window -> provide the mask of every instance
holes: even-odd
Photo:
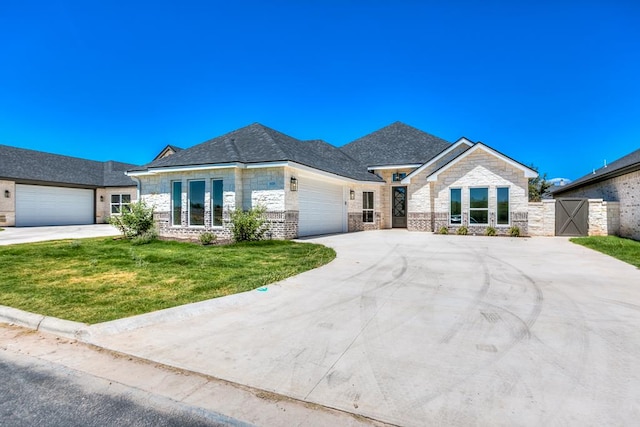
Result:
[[[111,197],[111,214],[119,214],[124,211],[128,210],[131,202],[131,198],[130,194],[112,194]]]
[[[205,181],[189,181],[189,226],[204,226],[205,222],[205,218],[204,214],[205,208]]]
[[[180,226],[182,222],[182,182],[178,181],[172,181],[172,225],[176,226]]]
[[[405,178],[406,177],[406,173],[393,173],[392,176],[392,181],[397,182],[398,182]]]
[[[363,223],[374,223],[374,192],[363,192]]]
[[[219,226],[219,227],[223,225],[223,181],[219,179],[213,179],[212,182],[212,198],[211,196],[212,204],[212,216],[213,214],[212,225],[215,226]]]
[[[502,187],[497,189],[497,225],[509,225],[509,187]]]
[[[481,224],[485,225],[488,224],[488,188],[470,188],[470,198],[469,221],[470,225],[475,224]]]
[[[462,212],[461,193],[461,189],[450,189],[450,224],[462,224]]]

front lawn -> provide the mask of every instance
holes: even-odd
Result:
[[[587,247],[611,256],[640,268],[640,242],[629,239],[622,238],[614,236],[593,236],[589,237],[570,238],[570,241]]]
[[[183,242],[157,241],[146,245],[132,246],[129,241],[100,238],[0,246],[0,304],[45,315],[92,324],[232,294],[257,288],[328,263],[336,257],[332,249],[319,245],[286,241],[263,241],[220,246],[202,246]]]

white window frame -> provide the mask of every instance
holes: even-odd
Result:
[[[184,206],[182,198],[183,188],[183,182],[180,180],[171,181],[171,227],[178,227],[182,226],[182,214],[184,210]],[[181,211],[180,218],[175,219],[175,191],[174,184],[180,184],[180,191],[179,195],[180,199],[180,207]]]
[[[480,186],[476,187],[469,187],[469,201],[468,216],[469,226],[477,225],[478,226],[488,226],[490,222],[489,213],[489,192],[490,188],[487,186]],[[480,189],[486,189],[487,197],[487,208],[473,208],[471,205],[472,202],[471,193],[472,190],[477,190]],[[471,211],[486,211],[487,213],[486,218],[487,216],[487,223],[471,223],[471,217],[472,219]]]
[[[501,227],[507,227],[511,225],[511,194],[509,186],[500,186],[496,188],[496,214],[495,218],[496,222],[496,226]],[[507,189],[507,216],[508,220],[506,224],[501,224],[497,221],[499,221],[499,214],[498,210],[499,206],[499,202],[498,193],[500,189]]]
[[[462,214],[463,210],[462,207],[463,189],[460,187],[453,187],[449,188],[449,207],[448,212],[449,210],[448,220],[449,224],[455,226],[461,226],[463,225],[462,218]],[[451,209],[452,199],[451,197],[453,189],[459,191],[460,195],[460,222],[453,222],[451,221],[452,215]]]
[[[375,222],[375,192],[371,191],[363,191],[363,200],[363,204],[362,208],[363,216],[363,223],[370,224]],[[367,194],[371,194],[371,207],[365,207],[365,195],[369,195]],[[371,212],[371,221],[365,221],[365,212]]]
[[[132,198],[131,199],[131,194],[127,193],[122,193],[124,194],[111,194],[110,197],[110,214],[113,215],[121,215],[123,207],[126,206],[130,206]],[[128,196],[130,201],[126,203],[122,201],[123,196]],[[114,203],[113,200],[114,196],[118,198],[118,201]],[[114,206],[117,206],[117,212],[113,211]]]
[[[222,185],[221,196],[221,206],[224,213],[224,180],[221,178],[213,178],[211,181],[211,195],[210,199],[211,207],[211,227],[219,229],[223,227],[224,222],[223,217],[223,213],[221,217],[221,224],[215,224],[215,214],[214,199],[215,201],[214,192],[214,182],[220,181]]]
[[[206,179],[194,179],[192,180],[187,181],[188,198],[187,196],[188,212],[188,223],[189,227],[205,228],[206,224]],[[191,224],[191,183],[195,182],[201,182],[204,184],[203,199],[203,224]]]

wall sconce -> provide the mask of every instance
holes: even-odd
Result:
[[[11,194],[9,190],[5,190],[4,193],[4,197],[6,198],[10,198]]]
[[[297,178],[293,177],[291,177],[290,182],[290,190],[293,192],[298,190],[298,182]]]
[[[350,191],[350,200],[355,200],[355,192],[352,188]]]
[[[104,197],[102,194],[100,197],[100,202],[103,202],[104,201]]]

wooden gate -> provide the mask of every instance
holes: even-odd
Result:
[[[561,199],[556,199],[555,218],[555,232],[556,236],[588,236],[588,199],[566,198]]]

